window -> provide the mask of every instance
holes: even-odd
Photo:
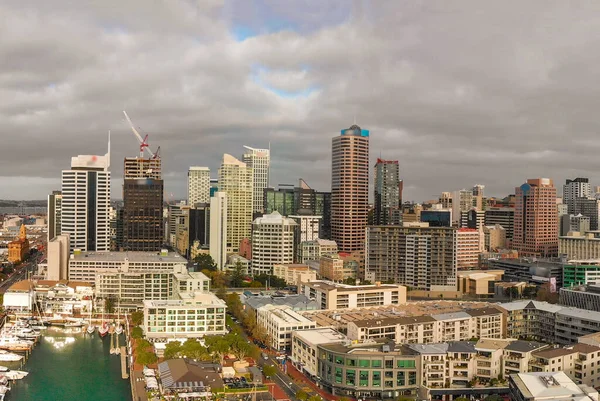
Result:
[[[352,366],[352,367],[356,366],[356,360],[352,359],[346,359],[346,362],[347,366]]]
[[[362,387],[367,387],[369,383],[368,382],[368,371],[360,371],[359,376],[359,386]]]
[[[338,364],[343,365],[344,363],[344,358],[340,356],[336,356],[335,359],[335,363]]]
[[[404,386],[405,384],[405,373],[404,371],[401,371],[397,372],[397,378],[396,376],[397,382],[397,386]]]
[[[335,368],[335,382],[338,383],[342,383],[342,377],[343,371],[342,373],[342,368]]]
[[[354,386],[355,384],[355,370],[346,370],[346,384]]]
[[[368,360],[359,360],[359,367],[368,368],[370,367],[370,361]]]
[[[374,371],[372,374],[372,385],[377,387],[381,386],[381,372],[377,371]]]
[[[415,361],[413,360],[398,360],[398,368],[415,368]]]
[[[393,360],[386,360],[385,363],[385,368],[388,369],[393,369],[394,365],[393,367]]]
[[[381,368],[382,366],[382,361],[380,360],[374,360],[370,363],[372,363],[372,367],[375,368]]]

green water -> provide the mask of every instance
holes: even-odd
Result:
[[[0,364],[16,369],[27,371],[29,375],[23,379],[13,383],[6,399],[15,401],[132,401],[129,380],[121,379],[120,356],[110,354],[110,336],[100,338],[97,332],[92,335],[85,333],[72,333],[73,329],[51,329],[46,330],[26,362],[0,362]],[[123,346],[123,335],[119,344]]]

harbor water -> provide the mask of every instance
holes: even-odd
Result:
[[[129,381],[121,378],[120,356],[110,354],[111,340],[109,335],[102,339],[96,332],[91,335],[83,332],[79,329],[69,329],[49,328],[43,332],[41,339],[25,362],[0,362],[0,365],[29,372],[28,376],[11,384],[11,389],[5,399],[12,401],[59,401],[66,400],[89,401],[131,401],[131,391]],[[120,336],[120,345],[124,345],[124,337]]]

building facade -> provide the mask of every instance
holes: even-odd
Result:
[[[188,171],[188,184],[187,188],[188,192],[188,205],[193,206],[197,203],[209,203],[211,195],[210,192],[210,169],[206,167],[191,166]]]
[[[497,224],[503,227],[506,231],[506,237],[507,241],[512,240],[514,232],[514,219],[515,209],[510,207],[488,207],[485,211],[485,226],[493,226]]]
[[[27,237],[26,228],[25,224],[23,223],[20,228],[19,232],[19,236],[14,240],[8,243],[8,261],[14,264],[18,264],[24,261],[29,251],[30,246],[29,241]]]
[[[253,274],[273,274],[273,264],[290,264],[294,262],[294,232],[297,224],[294,220],[282,216],[277,212],[272,213],[255,219],[252,225],[252,268]]]
[[[483,231],[481,230],[469,228],[461,228],[456,231],[456,261],[458,270],[472,269],[477,267],[479,262],[479,256],[483,251]]]
[[[338,249],[337,244],[331,240],[318,239],[310,241],[302,242],[298,245],[297,254],[297,261],[300,263],[305,263],[309,261],[316,260],[320,260],[321,256],[329,254],[338,254]]]
[[[575,202],[577,198],[587,198],[592,195],[591,190],[591,186],[588,178],[583,178],[579,177],[572,180],[571,179],[567,179],[563,188],[563,203],[567,205],[567,214],[575,214]]]
[[[400,305],[406,303],[406,287],[401,285],[391,284],[359,285],[356,286],[336,283],[329,281],[321,280],[317,280],[312,282],[302,283],[299,289],[299,293],[304,295],[310,299],[314,299],[320,306],[323,310],[332,309],[343,309],[365,307],[393,305]]]
[[[401,191],[401,181],[399,175],[399,162],[396,160],[385,160],[378,158],[374,168],[374,209],[373,224],[378,225],[398,224],[401,222],[392,220],[392,216],[399,216],[398,210],[400,209],[402,196]]]
[[[257,149],[247,146],[243,146],[246,150],[242,159],[244,163],[246,163],[247,167],[252,169],[253,206],[253,213],[263,213],[263,197],[264,189],[269,186],[270,162],[270,149]]]
[[[47,209],[48,223],[48,232],[47,241],[51,240],[56,236],[61,234],[61,221],[62,199],[62,193],[59,191],[53,191],[52,194],[48,195]]]
[[[228,198],[226,193],[218,191],[214,193],[214,195],[210,200],[210,232],[209,237],[210,241],[209,246],[209,252],[218,269],[223,270],[225,266],[227,258],[228,224]]]
[[[558,211],[556,205],[556,190],[551,179],[541,178],[537,179],[528,179],[526,183],[516,189],[516,199],[514,225],[514,232],[512,242],[513,248],[525,254],[551,256],[558,254]]]
[[[265,305],[257,309],[257,325],[266,331],[269,343],[268,345],[277,350],[291,350],[292,340],[292,333],[297,330],[315,329],[317,327],[316,323],[294,311],[291,307],[287,306]]]
[[[354,125],[347,129],[342,130],[340,135],[333,138],[332,143],[331,223],[332,237],[341,251],[346,252],[360,251],[364,249],[365,235],[365,228],[367,224],[368,212],[369,164],[369,131]]]

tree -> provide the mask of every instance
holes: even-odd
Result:
[[[536,299],[539,301],[543,301],[548,302],[554,304],[558,303],[559,298],[559,294],[556,292],[551,292],[551,288],[550,283],[543,283],[539,288],[536,295]]]
[[[245,279],[244,270],[242,265],[240,261],[236,262],[235,267],[232,273],[231,272],[230,286],[233,288],[239,288],[243,286],[244,280]]]
[[[287,284],[285,280],[273,275],[263,274],[255,275],[254,280],[259,282],[260,283],[264,286],[266,285],[272,288],[283,288],[287,286]]]
[[[306,401],[308,398],[308,393],[301,389],[299,389],[296,393],[296,398],[302,401]],[[339,400],[341,401],[341,399]]]
[[[264,365],[263,372],[264,376],[268,378],[273,377],[277,374],[277,368],[274,366],[270,365],[266,365],[265,367]]]
[[[196,339],[187,339],[181,347],[180,354],[184,355],[183,356],[195,359],[203,359],[207,357],[208,353],[207,349],[200,344]]]
[[[206,337],[205,342],[208,348],[208,352],[212,355],[214,359],[222,363],[224,357],[230,350],[231,342],[228,336],[221,337],[213,336],[209,336],[211,337]]]
[[[341,282],[344,284],[351,285],[355,285],[356,283],[356,278],[354,277],[348,277]]]
[[[147,349],[152,347],[152,344],[148,341],[144,339],[140,339],[136,344],[136,352],[138,353],[146,351]]]
[[[537,292],[537,288],[535,286],[531,286],[527,285],[523,290],[523,298],[531,298],[535,297]]]
[[[223,287],[219,287],[215,295],[219,298],[223,300],[225,300],[227,296],[227,292],[225,288]]]
[[[250,346],[246,341],[244,337],[238,336],[234,336],[236,337],[232,345],[232,350],[234,354],[239,360],[243,360],[251,351],[251,347]]]
[[[308,401],[323,401],[323,399],[318,395],[314,395],[309,398],[308,397]]]
[[[131,313],[131,321],[134,326],[140,326],[143,322],[144,316],[143,311],[136,311]]]
[[[236,318],[240,318],[243,311],[243,305],[240,299],[239,294],[235,293],[228,293],[225,299],[227,305],[228,311],[230,311],[232,315],[236,317]]]
[[[106,313],[111,314],[114,312],[115,300],[112,296],[111,296],[104,299],[104,308]]]
[[[208,254],[198,254],[194,259],[194,263],[196,263],[199,271],[206,270],[212,271],[216,271],[217,267],[212,257]]]
[[[182,346],[180,341],[171,341],[166,344],[164,352],[164,356],[165,360],[176,358],[182,350]]]
[[[143,332],[142,328],[138,326],[133,328],[131,334],[132,338],[137,339],[141,339],[143,336]]]
[[[150,352],[144,351],[142,352],[137,354],[137,362],[142,365],[148,365],[156,363],[158,360],[157,356],[154,353]]]

